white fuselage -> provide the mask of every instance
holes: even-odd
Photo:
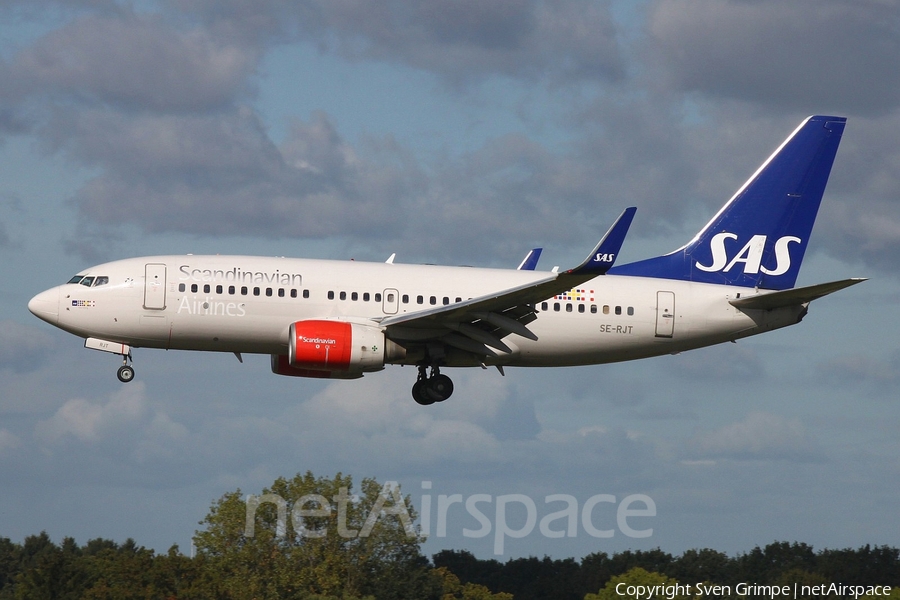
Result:
[[[75,335],[140,347],[245,353],[286,354],[291,323],[309,319],[337,319],[378,326],[378,320],[483,296],[547,277],[543,272],[479,268],[237,256],[185,256],[138,257],[102,264],[81,273],[85,276],[108,278],[108,282],[90,286],[72,282],[41,293],[29,306],[43,319]],[[793,324],[803,317],[805,306],[765,310],[741,310],[728,303],[736,294],[755,295],[754,289],[656,278],[603,275],[587,282],[573,291],[535,304],[537,318],[527,326],[537,337],[536,341],[512,333],[503,340],[513,352],[502,352],[482,363],[515,366],[562,366],[614,362],[677,352],[732,340]],[[448,355],[446,366],[482,364],[469,358],[456,360]],[[416,362],[412,356],[392,363]]]

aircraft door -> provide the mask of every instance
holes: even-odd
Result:
[[[675,303],[675,296],[674,292],[666,291],[658,291],[657,296],[657,300],[656,337],[672,338],[674,333],[675,317],[674,305]]]
[[[383,312],[386,314],[396,314],[399,309],[399,292],[395,289],[390,288],[383,291]]]
[[[147,263],[145,267],[144,309],[161,310],[166,309],[166,264],[161,264]]]

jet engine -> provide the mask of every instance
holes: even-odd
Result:
[[[405,349],[385,337],[383,331],[376,327],[343,321],[319,320],[306,320],[293,323],[289,329],[288,355],[272,355],[272,371],[277,374],[290,376],[351,379],[361,377],[363,373],[382,370],[386,362],[400,360],[405,357]]]

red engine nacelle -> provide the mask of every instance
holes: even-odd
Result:
[[[297,377],[324,378],[354,379],[362,377],[364,373],[357,371],[333,371],[315,370],[295,367],[291,366],[288,355],[283,355],[271,354],[271,369],[274,374]]]
[[[360,378],[364,372],[382,370],[386,361],[402,359],[405,355],[405,349],[384,337],[384,332],[375,327],[342,321],[316,320],[297,321],[290,326],[288,355],[272,355],[272,371],[277,374],[293,376],[331,378]]]

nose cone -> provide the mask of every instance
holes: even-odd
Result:
[[[57,325],[59,310],[59,297],[60,293],[58,288],[52,288],[52,289],[42,292],[31,299],[28,304],[28,308],[30,312],[39,318],[53,325]]]

